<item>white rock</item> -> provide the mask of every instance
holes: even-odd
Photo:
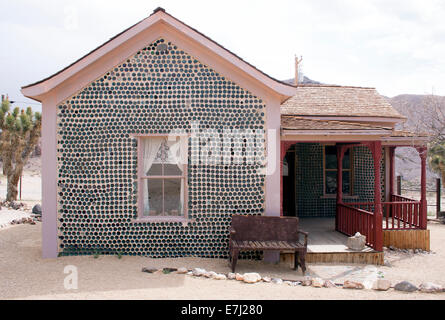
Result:
[[[435,284],[431,282],[424,282],[426,283],[422,283],[419,287],[420,291],[426,293],[435,293],[442,292],[443,290],[442,286]]]
[[[283,280],[279,278],[272,278],[271,281],[272,283],[277,284],[283,284]]]
[[[243,276],[243,281],[246,283],[255,283],[261,280],[261,278],[260,274],[256,273],[245,273]]]
[[[214,278],[212,279],[219,280],[225,280],[227,279],[226,275],[222,274],[217,274],[211,278]]]
[[[206,270],[204,269],[198,268],[194,268],[192,272],[194,276],[203,276],[206,272]]]
[[[229,280],[233,280],[236,279],[236,274],[231,272],[231,273],[228,274],[227,277]]]
[[[266,276],[267,277],[263,277],[262,279],[263,281],[268,283],[271,282],[272,279],[271,278]]]
[[[187,275],[193,275],[193,273],[194,272],[191,271],[187,272]]]
[[[352,250],[360,251],[364,249],[366,242],[366,236],[362,235],[361,234],[357,232],[353,237],[349,237],[347,241],[347,247]]]
[[[244,279],[243,275],[242,275],[238,273],[235,274],[235,279],[239,281],[243,281]]]
[[[210,278],[214,278],[217,274],[217,273],[213,271],[210,271],[205,273],[205,277]]]

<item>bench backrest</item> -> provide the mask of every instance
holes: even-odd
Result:
[[[232,238],[234,240],[250,240],[267,241],[271,240],[286,241],[298,241],[298,218],[294,217],[273,217],[269,216],[237,215],[232,215],[232,226],[236,231]]]

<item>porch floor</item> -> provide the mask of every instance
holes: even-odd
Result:
[[[360,253],[369,252],[376,252],[371,248],[367,246],[361,251],[356,251],[349,249],[346,245],[348,237],[340,232],[335,231],[335,218],[300,218],[300,226],[301,230],[309,233],[308,240],[308,253],[345,253],[362,252]]]

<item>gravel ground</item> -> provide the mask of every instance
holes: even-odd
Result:
[[[0,208],[0,229],[9,227],[11,222],[18,219],[30,217],[32,215],[28,212],[27,212],[16,210],[12,210],[4,208]]]
[[[92,256],[61,257],[56,259],[41,259],[41,223],[35,225],[18,225],[0,230],[0,299],[188,299],[418,299],[445,299],[445,294],[403,293],[392,290],[385,292],[379,292],[372,290],[349,290],[337,288],[318,288],[282,285],[268,283],[246,284],[230,280],[220,281],[175,274],[149,274],[141,272],[142,267],[186,267],[190,269],[198,267],[217,272],[228,273],[227,260],[194,258],[162,259],[154,259],[130,256],[124,256],[120,259],[116,256],[100,256],[96,259]],[[408,280],[418,285],[425,280],[445,285],[445,249],[442,244],[445,240],[445,225],[430,224],[433,254],[417,254],[388,251],[385,256],[393,266],[335,265],[309,264],[309,271],[311,275],[333,280],[337,282],[347,279],[365,280],[374,279],[377,274],[391,280]],[[266,264],[260,261],[246,261],[240,260],[236,272],[258,272],[263,276],[277,277],[295,280],[302,279],[302,272],[295,272],[283,265]],[[78,273],[78,289],[66,290],[64,286],[64,279],[69,275],[64,273],[64,268],[69,265],[76,266]]]

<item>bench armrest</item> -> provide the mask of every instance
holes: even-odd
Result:
[[[304,235],[305,239],[304,242],[304,246],[307,247],[307,239],[309,234],[306,232],[299,230],[297,232]]]

